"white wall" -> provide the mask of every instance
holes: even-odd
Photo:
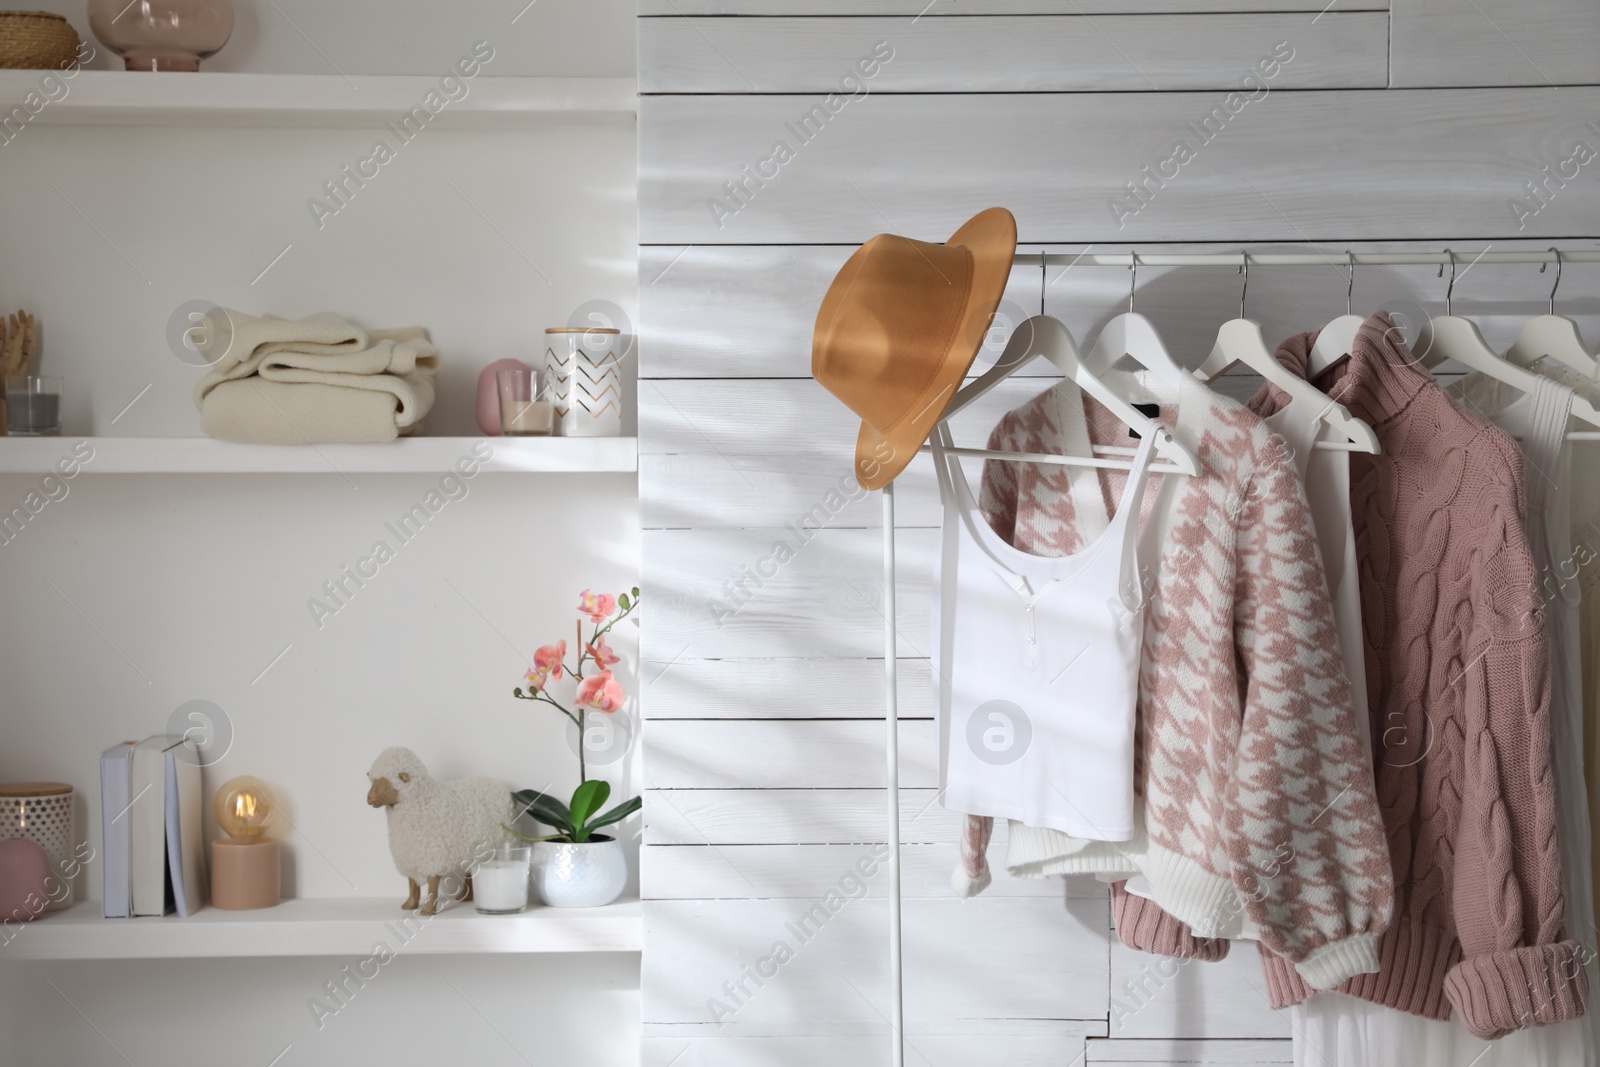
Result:
[[[532,648],[570,633],[579,589],[623,590],[639,582],[638,507],[633,477],[480,475],[408,545],[383,527],[437,485],[440,475],[96,476],[92,464],[0,554],[0,571],[15,590],[0,635],[0,780],[59,778],[79,788],[79,836],[97,843],[97,752],[116,741],[160,732],[185,700],[213,700],[232,723],[234,747],[206,776],[207,792],[232,774],[255,773],[273,786],[293,825],[279,825],[291,895],[402,898],[406,886],[388,858],[383,815],[365,806],[365,769],[385,745],[409,745],[442,777],[490,773],[518,786],[571,788],[577,769],[557,713],[511,699]],[[472,393],[479,367],[502,356],[538,359],[546,326],[563,324],[584,301],[609,300],[631,321],[637,302],[633,128],[618,122],[579,130],[427,130],[320,231],[304,204],[339,167],[367,149],[378,131],[31,126],[0,151],[0,306],[38,314],[44,339],[43,371],[65,375],[68,434],[186,436],[200,433],[189,395],[200,371],[176,358],[165,337],[171,311],[193,298],[290,318],[332,308],[366,325],[425,324],[444,354],[430,434],[474,434]],[[638,955],[403,958],[319,1032],[304,1002],[346,961],[330,959],[7,964],[0,951],[0,1062],[77,1064],[269,1062],[291,1044],[282,1065],[445,1060],[508,1065],[534,1058],[621,1066],[638,1060]],[[436,73],[482,37],[498,50],[487,74],[628,75],[633,63],[631,4],[540,0],[512,27],[519,6],[278,2],[344,73]],[[333,73],[271,4],[239,0],[240,30],[210,70]],[[381,538],[397,557],[319,628],[305,601]],[[640,789],[637,762],[605,770],[620,798]],[[20,500],[37,476],[0,475],[0,501]],[[616,641],[633,669],[638,638],[630,624]],[[88,37],[82,4],[56,4]],[[79,889],[99,899],[97,867]],[[235,1007],[244,996],[260,1007],[247,1019]]]

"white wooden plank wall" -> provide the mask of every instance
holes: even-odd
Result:
[[[1251,270],[1247,309],[1271,339],[1314,328],[1345,310],[1344,249],[1600,248],[1600,176],[1561,170],[1577,142],[1600,146],[1600,95],[1592,59],[1600,39],[1600,10],[1585,1],[1423,0],[1330,5],[1315,0],[640,0],[640,430],[644,573],[654,607],[644,618],[647,805],[640,881],[646,902],[645,1064],[659,1066],[888,1064],[882,729],[882,579],[878,500],[850,487],[854,420],[809,378],[810,329],[826,284],[855,245],[882,230],[938,241],[977,209],[1001,203],[1018,215],[1023,250],[1321,250],[1328,267]],[[939,505],[925,457],[899,480],[899,669],[908,1062],[935,1064],[1283,1064],[1292,1061],[1287,1020],[1266,1009],[1253,948],[1243,944],[1224,963],[1176,965],[1117,945],[1099,885],[1012,879],[1002,873],[983,897],[959,902],[948,890],[959,820],[939,807],[926,615]],[[1230,270],[1140,269],[1138,299],[1182,362],[1197,363],[1238,305],[1240,279]],[[1503,347],[1544,304],[1550,278],[1531,267],[1476,266],[1456,284],[1455,303]],[[1084,341],[1127,302],[1127,272],[1083,267],[1047,272],[1042,299]],[[1355,311],[1415,303],[1439,311],[1445,285],[1429,268],[1357,269]],[[1050,383],[1039,369],[1006,385],[957,422],[962,441],[978,444],[1000,414]],[[1008,327],[1041,306],[1038,269],[1018,267],[979,367],[999,353]],[[1600,266],[1568,266],[1558,309],[1600,333]],[[1164,182],[1148,178],[1182,138],[1198,151]],[[1294,55],[1254,89],[1242,79],[1286,48]],[[849,69],[864,86],[831,98]],[[1239,376],[1224,388],[1245,397],[1256,382]],[[763,168],[781,139],[794,157]]]

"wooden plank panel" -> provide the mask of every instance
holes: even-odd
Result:
[[[849,866],[835,874],[840,890],[831,898],[743,901],[647,901],[642,905],[649,950],[644,956],[641,987],[645,1022],[698,1023],[729,1021],[710,1000],[736,1008],[729,1025],[759,1033],[812,1034],[841,1023],[872,1023],[887,1018],[886,900],[849,899],[844,883]],[[903,915],[906,1019],[910,1021],[997,1018],[1074,1019],[1103,1018],[1108,993],[1107,933],[1084,924],[1058,900],[980,897],[970,900],[906,900]],[[725,987],[773,956],[781,940],[792,956],[736,1004]]]
[[[1249,1065],[1288,1065],[1294,1062],[1292,1043],[1286,1040],[1227,1040],[1145,1039],[1139,1040],[1089,1039],[1086,1064],[1153,1064],[1165,1067],[1245,1067]]]
[[[646,845],[851,844],[879,842],[886,838],[886,800],[884,790],[805,790],[801,789],[729,790],[649,790],[644,808],[642,839]],[[903,789],[901,795],[901,841],[905,844],[932,844],[952,847],[958,841],[963,817],[940,806],[934,789]],[[1003,858],[998,844],[991,844],[992,855]]]
[[[877,788],[886,786],[884,725],[868,720],[665,720],[650,724],[650,758],[644,763],[647,789]],[[938,787],[936,724],[927,718],[899,723],[900,781],[905,788]]]
[[[870,528],[880,525],[881,504],[855,482],[852,467],[859,419],[812,380],[808,379],[662,380],[642,382],[641,418],[646,476],[641,478],[642,525],[648,529],[719,528],[729,527]],[[1030,378],[1002,384],[953,422],[957,441],[981,447],[1002,415],[1048,387],[1051,379]],[[897,524],[903,528],[939,525],[941,513],[931,458],[922,455],[900,476],[897,485]],[[975,484],[982,475],[981,461],[972,461],[968,471]]]
[[[647,899],[755,899],[823,896],[834,873],[854,861],[862,849],[859,845],[783,845],[701,846],[646,846],[641,864],[641,896]],[[955,900],[950,881],[959,856],[954,844],[901,846],[902,896]],[[1013,877],[1004,869],[1002,849],[994,853],[993,881],[983,897],[1073,898],[1094,901],[1110,915],[1106,888],[1090,879],[1030,879]],[[887,896],[887,880],[869,882],[869,896]]]
[[[811,336],[818,307],[831,279],[853,250],[853,246],[716,246],[696,247],[640,248],[641,312],[645,337],[641,345],[641,375],[646,378],[776,376],[805,377],[810,375]],[[1019,268],[976,363],[981,369],[1002,354],[1010,329],[1038,309],[1039,280],[1036,268]]]
[[[753,657],[856,658],[882,651],[882,539],[875,530],[825,529],[802,537],[787,530],[646,531],[642,539],[643,573],[650,576],[653,608],[642,618],[642,645],[651,659],[670,662],[680,658]],[[897,533],[899,596],[896,603],[900,656],[928,655],[929,595],[936,530],[908,530]]]
[[[801,378],[768,378],[721,381],[698,379],[660,379],[641,382],[640,451],[644,455],[759,456],[777,460],[804,453],[813,463],[818,456],[838,455],[842,467],[829,481],[829,487],[847,492],[849,484],[839,485],[839,477],[849,475],[860,419],[809,376]],[[962,440],[986,441],[988,432],[1004,413],[1050,386],[1059,374],[1044,375],[1053,369],[1046,360],[1037,360],[1036,377],[1003,382],[953,421],[954,432]]]
[[[1600,48],[1600,6],[1586,0],[1547,0],[1534,4],[1513,0],[1411,0],[1394,11],[1392,37],[1393,85],[1401,87],[1444,86],[1547,86],[1594,85],[1599,80],[1595,57]]]
[[[808,1034],[749,1036],[736,1021],[723,1028],[707,1024],[643,1024],[643,1067],[889,1067],[889,1033],[886,1023],[837,1023],[819,1019]],[[974,1064],[1002,1064],[1006,1067],[1059,1067],[1083,1060],[1086,1033],[1104,1026],[1102,1021],[1005,1019],[974,1021],[965,1019],[929,1020],[906,1027],[908,1061],[926,1067],[970,1067]]]
[[[1530,218],[1513,213],[1526,181],[1538,176],[1555,130],[1579,131],[1600,109],[1600,89],[1580,88],[1558,93],[1535,89],[1273,93],[1246,105],[1216,93],[873,96],[841,112],[803,143],[786,129],[811,102],[785,96],[641,98],[641,242],[649,244],[852,242],[886,228],[917,235],[947,235],[976,210],[1005,203],[1019,217],[1022,241],[1268,241],[1418,239],[1469,233],[1485,238],[1567,236],[1600,213],[1600,182],[1570,182],[1553,204]],[[787,135],[794,157],[742,205],[730,209],[723,184],[772,154],[773,143]],[[1171,158],[1180,139],[1191,153],[1132,215],[1123,187]],[[1213,124],[1204,138],[1193,132],[1209,115]]]
[[[1224,960],[1214,963],[1175,959],[1137,951],[1113,940],[1111,955],[1110,1037],[1115,1038],[1289,1038],[1290,1030],[1287,1012],[1274,1012],[1266,999],[1261,966],[1255,944],[1245,941],[1235,942]]]
[[[640,93],[827,93],[1217,90],[1255,87],[1270,70],[1270,88],[1382,88],[1387,82],[1388,14],[1329,12],[1311,30],[1302,14],[1256,14],[1140,16],[986,16],[958,19],[926,18],[913,25],[902,17],[653,19],[640,22]]]
[[[1154,14],[1321,11],[1327,7],[1326,0],[951,0],[947,3],[925,0],[639,0],[639,14],[644,17],[711,15],[808,16],[905,15],[928,18],[1026,14],[1055,15]],[[1340,6],[1340,11],[1388,10],[1388,0],[1357,0]]]
[[[647,719],[727,719],[848,718],[883,719],[882,658],[845,660],[683,659],[675,663],[645,662],[641,674],[649,681],[649,699],[644,703]],[[934,697],[927,660],[901,659],[897,671],[900,718],[932,717]]]
[[[641,248],[641,373],[645,378],[809,377],[812,329],[822,294],[854,246],[679,246]],[[1194,367],[1207,355],[1219,325],[1238,310],[1239,279],[1232,270],[1213,268],[1141,268],[1136,308],[1154,321],[1176,360]],[[1438,250],[1450,240],[1432,242],[1340,242],[1324,245],[1327,267],[1251,269],[1247,311],[1271,343],[1297,332],[1315,329],[1346,309],[1342,250]],[[1479,321],[1490,341],[1502,349],[1513,340],[1526,317],[1544,312],[1549,278],[1534,267],[1480,263],[1456,286],[1456,307]],[[1066,323],[1081,344],[1087,344],[1110,317],[1126,308],[1129,278],[1125,269],[1080,266],[1068,270],[1049,268],[1046,309]],[[1363,314],[1402,299],[1442,313],[1444,288],[1431,267],[1359,267],[1354,292],[1355,310]],[[1017,267],[977,366],[986,367],[1000,355],[1012,327],[1039,309],[1040,279],[1038,267]],[[1587,338],[1600,329],[1600,264],[1569,264],[1564,272],[1560,311],[1578,318]],[[1163,245],[1161,251],[1239,252],[1239,245]],[[650,451],[655,430],[648,411],[641,413],[641,451]],[[798,424],[770,400],[761,414],[785,426]],[[1546,248],[1551,241],[1494,241],[1495,249]],[[1250,252],[1307,251],[1303,244],[1249,245]],[[1562,250],[1600,247],[1594,240],[1561,241]],[[1564,223],[1574,230],[1588,229],[1589,220],[1566,214]],[[858,240],[887,227],[879,218],[854,236]],[[1566,201],[1557,198],[1540,215],[1561,214]],[[902,230],[916,237],[939,240],[940,231]],[[1095,251],[1127,251],[1127,244],[1093,246]],[[1083,245],[1055,246],[1051,250],[1075,255]],[[1042,360],[1027,373],[1049,374]],[[674,404],[685,404],[681,391],[669,395]],[[710,434],[715,423],[696,420]],[[646,408],[652,402],[641,383]],[[1482,240],[1465,246],[1481,250]]]
[[[668,1037],[646,1036],[642,1041],[643,1067],[835,1067],[841,1063],[856,1067],[889,1067],[891,1060],[887,1027],[879,1024],[884,1034],[745,1037],[733,1024],[725,1034],[710,1026],[698,1027],[690,1034]],[[996,1035],[990,1022],[984,1021],[980,1033],[966,1035],[906,1033],[907,1059],[923,1067],[967,1067],[979,1063],[995,1063],[1013,1067],[1060,1067],[1071,1060],[1083,1060],[1084,1037],[1074,1034]]]
[[[646,529],[775,527],[787,522],[825,522],[829,528],[874,528],[880,525],[881,501],[858,490],[852,498],[834,495],[841,479],[851,480],[850,456],[764,452],[759,454],[683,455],[641,457],[641,525]],[[936,527],[941,518],[932,460],[925,455],[917,457],[896,480],[897,528]],[[963,442],[981,446],[984,438],[962,438]],[[844,502],[837,512],[828,512],[826,504]],[[971,475],[975,488],[981,469],[974,465]],[[696,521],[694,508],[702,509]]]

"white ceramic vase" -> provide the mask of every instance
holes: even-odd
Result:
[[[627,882],[626,859],[620,842],[602,835],[596,835],[586,843],[554,842],[538,842],[533,845],[533,884],[540,899],[547,905],[557,907],[597,907],[611,903],[620,895]]]

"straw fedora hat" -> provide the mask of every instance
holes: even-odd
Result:
[[[863,244],[841,268],[821,303],[814,331],[812,377],[863,420],[856,445],[855,475],[859,484],[868,491],[882,488],[906,467],[927,438],[973,363],[1005,288],[1016,247],[1016,222],[1008,210],[996,207],[976,214],[942,245],[881,233]]]

